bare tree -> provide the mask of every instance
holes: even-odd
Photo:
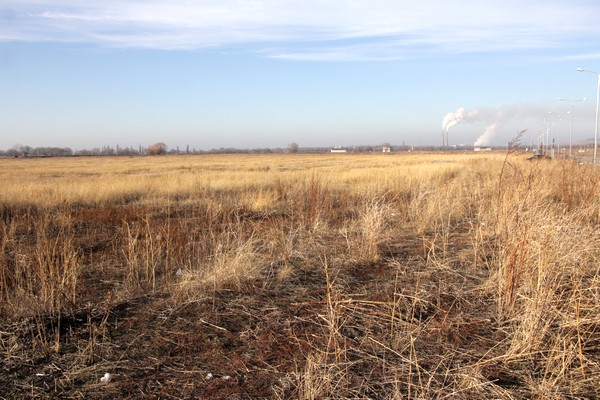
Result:
[[[162,155],[167,153],[167,145],[161,142],[150,145],[147,149],[147,154],[150,155]]]
[[[289,153],[298,153],[299,149],[299,145],[296,143],[292,143],[287,146],[287,148]]]

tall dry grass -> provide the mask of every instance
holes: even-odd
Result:
[[[569,389],[575,394],[581,389],[576,385],[587,381],[586,370],[596,363],[585,356],[583,342],[588,342],[591,332],[595,331],[598,320],[592,316],[598,309],[596,292],[599,288],[597,279],[600,263],[600,237],[598,233],[598,184],[594,167],[565,164],[522,166],[515,167],[507,183],[498,191],[494,240],[497,247],[490,282],[497,291],[498,318],[506,320],[506,328],[510,334],[510,344],[506,356],[510,359],[522,361],[536,357],[541,357],[544,370],[541,382],[531,377],[532,393],[540,397],[552,397]],[[578,190],[577,200],[571,195],[574,187]]]
[[[60,316],[88,307],[106,308],[106,292],[121,300],[151,293],[165,297],[170,310],[196,302],[216,301],[221,292],[253,293],[253,288],[291,285],[303,276],[317,276],[319,295],[309,350],[282,379],[279,397],[318,398],[586,398],[600,385],[600,318],[600,235],[600,182],[598,168],[562,161],[528,163],[522,155],[488,154],[418,154],[414,155],[342,155],[202,156],[42,160],[0,160],[3,190],[0,194],[0,311],[5,321],[34,316],[60,321]],[[54,341],[59,344],[60,327],[53,327]]]
[[[39,311],[57,316],[62,310],[75,307],[77,300],[77,287],[81,255],[75,244],[76,234],[72,219],[62,213],[42,210],[39,214],[24,217],[25,227],[15,221],[1,221],[2,235],[0,241],[1,259],[0,279],[2,283],[0,291],[3,311],[12,310],[28,315]]]

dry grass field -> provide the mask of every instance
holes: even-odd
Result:
[[[373,154],[182,156],[119,158],[0,159],[0,398],[131,399],[597,399],[600,393],[600,169],[563,160],[529,162],[522,154]],[[109,372],[110,382],[100,380]]]

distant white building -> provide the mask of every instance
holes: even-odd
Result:
[[[492,149],[493,148],[489,147],[476,146],[475,148],[474,146],[474,151],[477,152],[491,151]]]
[[[337,149],[331,149],[331,153],[345,153],[348,151],[345,149],[339,149],[335,148]]]
[[[387,146],[383,146],[385,147],[382,147],[382,151],[383,153],[387,153],[391,152],[391,148]]]

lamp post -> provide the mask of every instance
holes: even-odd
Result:
[[[574,103],[576,102],[583,101],[587,100],[587,97],[583,97],[585,98],[571,99],[560,98],[557,100],[562,101],[569,102],[571,107],[570,116],[570,122],[569,143],[569,158],[573,157],[572,156],[572,139],[573,123],[574,107]]]
[[[543,145],[542,147],[544,151],[544,155],[548,155],[550,152],[550,136],[551,130],[554,125],[553,121],[549,118],[545,118],[543,121],[543,126],[545,129],[545,139],[541,140],[543,141]],[[552,115],[552,112],[547,113]],[[542,137],[543,139],[543,134]]]
[[[552,119],[550,119],[551,123],[551,127],[557,126],[557,144],[556,151],[557,149],[556,156],[558,158],[560,158],[560,132],[561,114],[559,113],[553,112],[551,111],[547,113],[551,116]],[[554,158],[554,138],[552,137],[548,139],[551,140],[551,157]],[[553,117],[556,116],[556,121],[555,123]]]
[[[596,107],[596,114],[595,129],[594,142],[593,161],[594,165],[596,163],[597,155],[597,150],[598,128],[599,123],[600,101],[600,73],[588,70],[581,68],[577,68],[577,72],[586,72],[591,73],[596,75],[598,80],[597,98]]]

